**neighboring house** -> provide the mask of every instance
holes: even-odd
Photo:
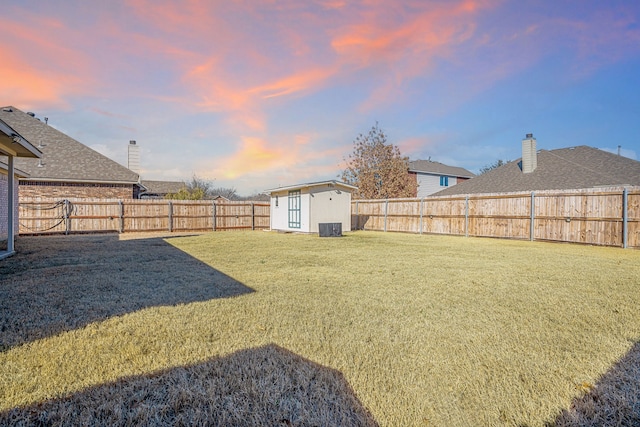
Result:
[[[24,157],[37,158],[41,156],[41,152],[12,127],[0,119],[0,155],[6,156],[6,162],[0,162],[0,240],[6,241],[6,249],[0,251],[0,259],[7,257],[14,253],[14,243],[15,237],[18,227],[18,179],[27,175],[23,172],[15,167],[16,159]]]
[[[341,231],[351,231],[351,193],[358,188],[345,183],[333,181],[318,182],[277,188],[266,191],[270,194],[270,207],[271,229],[283,231],[313,233],[319,232],[321,223],[341,224]]]
[[[187,187],[184,182],[149,180],[141,180],[140,183],[142,187],[139,196],[140,199],[163,199],[169,194],[174,194]]]
[[[117,198],[126,199],[137,198],[140,189],[138,174],[86,146],[49,125],[35,117],[34,113],[26,113],[12,106],[0,108],[0,119],[17,131],[41,151],[41,158],[15,158],[15,166],[29,175],[19,180],[20,198],[42,197],[49,198],[84,197],[95,198]]]
[[[492,170],[451,188],[438,192],[435,196],[534,191],[580,189],[628,185],[633,186],[640,186],[640,162],[588,146],[581,146],[550,150],[536,150],[536,141],[531,133],[522,141],[523,157]]]
[[[417,160],[409,162],[409,174],[415,176],[418,186],[416,197],[420,198],[425,197],[449,187],[456,185],[475,176],[473,173],[463,168],[450,166],[437,162],[429,160]]]

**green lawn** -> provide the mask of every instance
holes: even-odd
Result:
[[[341,413],[355,425],[364,424],[369,412],[379,425],[465,426],[480,425],[541,426],[554,421],[575,402],[599,390],[601,377],[615,372],[616,363],[639,349],[640,331],[640,252],[634,250],[505,240],[366,232],[355,232],[336,238],[266,232],[222,232],[167,239],[171,246],[211,267],[212,286],[231,279],[246,290],[186,301],[176,299],[123,310],[67,326],[48,326],[32,337],[10,341],[0,353],[0,410],[8,423],[7,410],[19,406],[33,413],[48,399],[85,401],[88,391],[103,387],[96,396],[117,396],[124,381],[136,380],[136,390],[144,389],[145,381],[154,381],[154,405],[163,400],[157,384],[176,384],[178,390],[193,393],[199,379],[176,380],[192,367],[232,381],[205,399],[223,406],[229,395],[236,396],[227,409],[250,396],[256,403],[240,410],[239,419],[265,411],[281,410],[282,425],[308,425],[333,422],[314,413]],[[155,267],[136,280],[171,289],[187,285],[174,278],[184,260],[169,266],[174,275]],[[28,265],[28,253],[4,260],[3,280],[8,287],[28,273],[10,263]],[[640,419],[638,406],[623,395],[608,408]],[[278,378],[256,381],[255,369],[279,359]],[[82,273],[117,276],[113,263],[104,259]],[[638,371],[613,379],[637,397]],[[71,280],[62,274],[47,282],[31,279],[35,286],[66,287]],[[26,253],[36,237],[22,241]],[[89,241],[88,257],[100,249]],[[323,393],[309,385],[315,381],[329,392]],[[82,287],[91,288],[97,279],[88,278]],[[150,405],[147,413],[159,412]],[[154,258],[148,247],[144,255]]]

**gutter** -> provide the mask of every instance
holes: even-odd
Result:
[[[138,185],[142,185],[137,181],[110,181],[102,180],[104,181],[96,180],[91,180],[71,179],[49,178],[27,178],[20,181],[37,182],[65,182],[72,183],[95,184],[115,184]]]

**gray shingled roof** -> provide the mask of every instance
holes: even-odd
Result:
[[[521,159],[515,160],[488,172],[434,194],[436,196],[531,191],[575,189],[581,189],[599,187],[631,185],[635,186],[640,185],[640,162],[587,146],[574,147],[552,150],[539,150],[537,154],[537,167],[532,173],[524,174],[521,169]]]
[[[447,176],[470,178],[476,176],[473,173],[463,168],[450,166],[437,162],[429,160],[417,160],[409,162],[409,171],[412,172],[424,173]]]
[[[41,156],[41,152],[14,129],[2,120],[0,120],[0,154],[6,156],[11,155],[15,157],[23,157],[38,158]]]
[[[145,180],[141,180],[142,186],[146,189],[143,194],[150,194],[165,195],[171,193],[178,193],[182,189],[186,187],[186,184],[183,182],[169,181]]]
[[[42,152],[42,159],[20,158],[15,158],[15,167],[29,173],[29,180],[46,181],[64,181],[77,182],[134,184],[138,182],[139,176],[134,172],[90,148],[32,116],[12,106],[0,108],[0,119],[6,123],[22,135]]]

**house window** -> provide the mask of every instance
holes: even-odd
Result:
[[[300,216],[301,216],[300,208],[301,200],[301,195],[300,190],[289,191],[288,198],[288,224],[289,228],[301,228]]]
[[[448,182],[448,176],[440,176],[440,186],[445,187],[449,185]]]

